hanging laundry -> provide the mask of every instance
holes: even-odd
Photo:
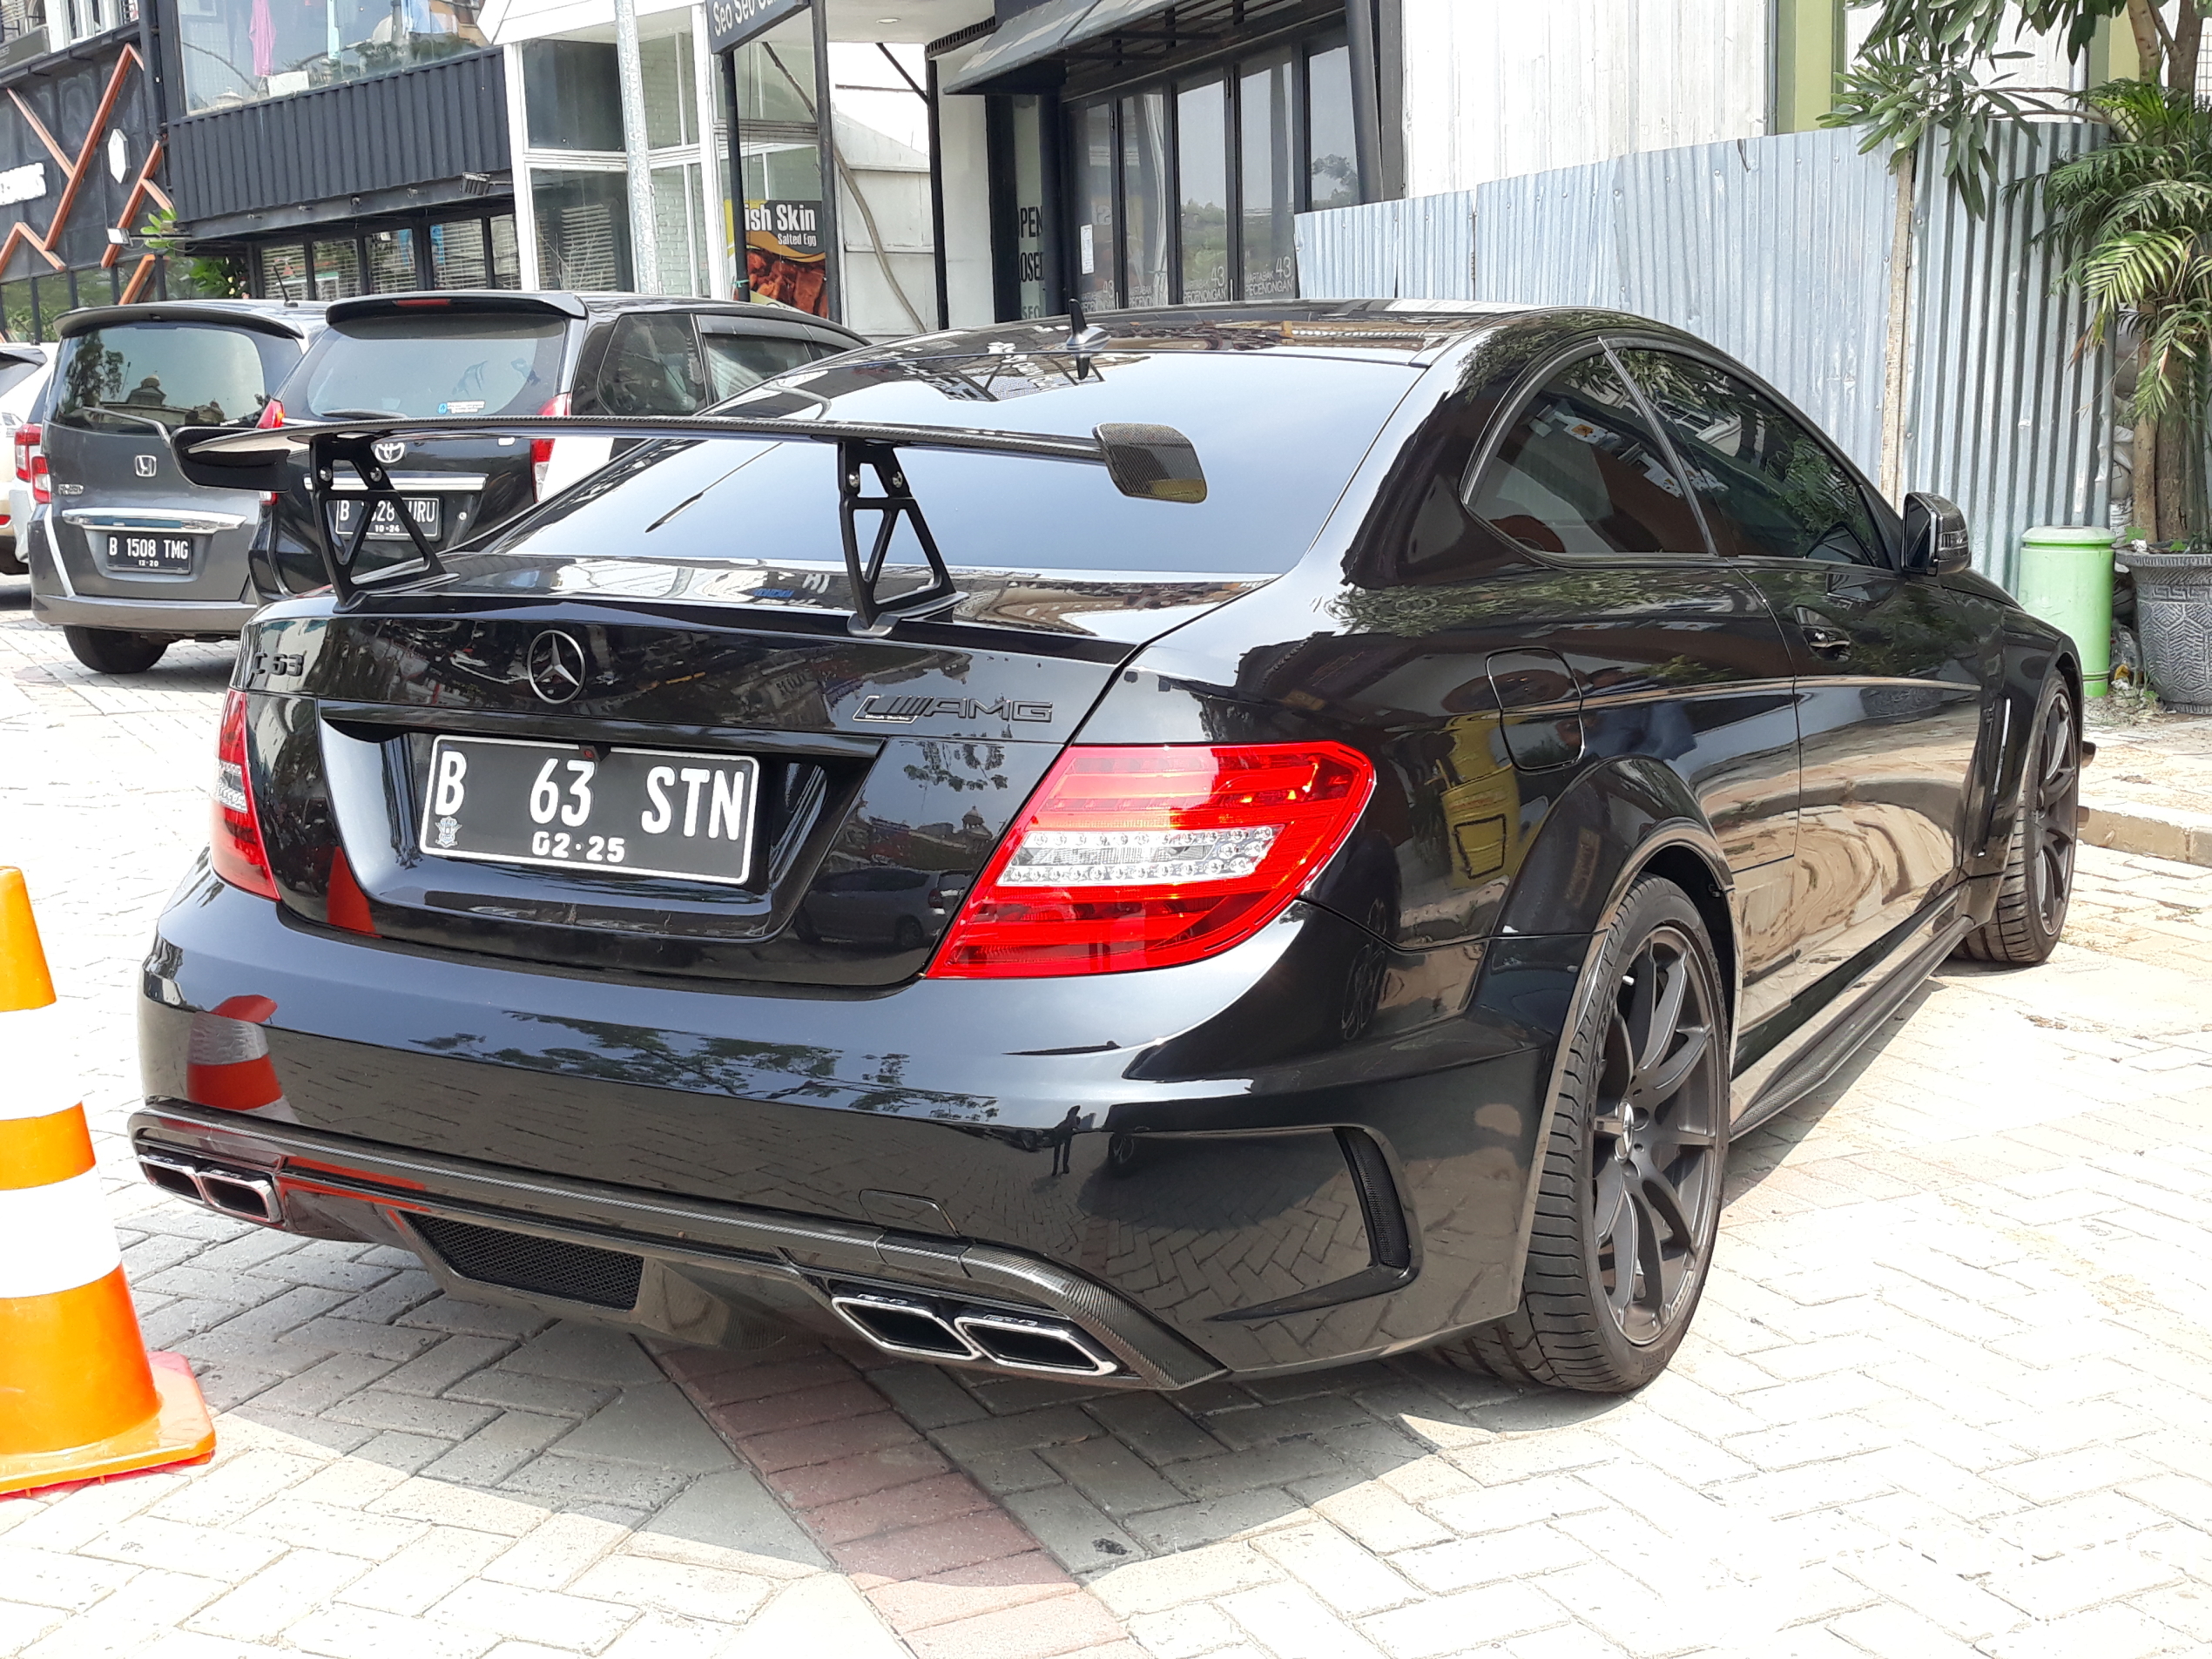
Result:
[[[253,0],[248,31],[253,51],[253,72],[256,78],[266,79],[273,71],[276,39],[268,0]]]

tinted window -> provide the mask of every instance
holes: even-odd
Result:
[[[1785,556],[1876,565],[1887,563],[1865,497],[1851,475],[1818,438],[1744,381],[1709,365],[1667,352],[1628,352],[1622,357],[1664,421],[1705,512],[1716,550],[1724,555]]]
[[[683,314],[633,314],[619,320],[600,376],[598,406],[605,414],[619,416],[678,415],[695,412],[707,401],[699,354],[689,316]]]
[[[44,363],[37,361],[25,361],[9,357],[0,357],[0,396],[15,389],[43,368]]]
[[[949,564],[1028,571],[1238,574],[1285,572],[1306,552],[1381,426],[1417,380],[1408,367],[1268,351],[1101,351],[1080,378],[1058,352],[920,356],[846,354],[743,395],[734,409],[781,417],[816,409],[841,421],[994,428],[1086,437],[1103,422],[1170,423],[1193,441],[1209,486],[1203,503],[1163,502],[1121,496],[1101,467],[1022,457],[902,450],[902,468]],[[496,544],[504,551],[601,556],[617,548],[658,558],[790,561],[842,568],[834,446],[723,440],[644,448],[518,524]],[[892,562],[921,562],[908,534],[901,529]],[[1063,339],[1065,325],[1035,334]]]
[[[1603,357],[1592,357],[1562,369],[1531,399],[1478,480],[1470,507],[1495,528],[1531,550],[1558,555],[1703,551],[1705,544],[1680,482],[1625,385]]]
[[[718,401],[749,388],[766,378],[831,354],[830,347],[801,339],[749,335],[736,332],[734,326],[700,319],[700,328],[712,400]]]
[[[255,422],[270,392],[297,359],[297,346],[277,337],[210,324],[139,322],[88,332],[64,341],[52,417],[56,425],[98,430],[145,430],[147,426],[246,424]]]
[[[558,392],[566,323],[559,317],[463,312],[458,314],[381,315],[354,319],[333,327],[321,341],[306,376],[305,412],[320,417],[350,412],[408,416],[537,415]]]

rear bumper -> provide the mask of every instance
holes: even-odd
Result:
[[[179,1190],[172,1172],[193,1169],[233,1189],[216,1196],[227,1214],[248,1214],[250,1189],[268,1194],[273,1222],[291,1231],[386,1243],[415,1251],[448,1291],[468,1299],[512,1303],[647,1331],[698,1345],[740,1348],[767,1344],[788,1324],[842,1332],[833,1303],[860,1298],[933,1312],[941,1325],[995,1316],[1039,1326],[1072,1325],[1111,1369],[933,1354],[942,1362],[1085,1377],[1099,1386],[1177,1389],[1222,1374],[1223,1367],[1120,1298],[1048,1262],[1000,1248],[699,1200],[676,1203],[597,1184],[482,1168],[172,1102],[153,1102],[130,1120],[134,1147],[160,1184]]]
[[[192,1153],[276,1183],[285,1225],[403,1244],[456,1287],[710,1342],[758,1340],[765,1320],[825,1318],[835,1281],[929,1299],[949,1318],[966,1305],[1069,1319],[1111,1354],[1124,1381],[1167,1388],[1215,1373],[1304,1369],[1417,1347],[1507,1312],[1518,1300],[1533,1162],[1556,1034],[1586,941],[1525,937],[1420,955],[1393,951],[1327,911],[1299,904],[1259,937],[1208,962],[1097,981],[926,981],[867,994],[555,971],[339,934],[217,882],[201,869],[164,915],[142,983],[143,1150]],[[592,1305],[462,1271],[408,1217],[418,1212],[634,1256],[644,1263],[633,1305]],[[204,1060],[223,1048],[267,1052],[256,1088],[223,1088]]]
[[[259,606],[234,602],[172,602],[89,597],[43,590],[34,571],[32,609],[35,618],[51,626],[74,626],[185,636],[239,634],[252,618]]]

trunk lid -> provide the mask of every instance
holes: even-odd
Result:
[[[918,973],[1003,830],[1123,663],[1151,637],[1258,584],[1264,577],[1164,577],[1142,581],[961,572],[958,608],[885,637],[856,637],[846,629],[842,576],[815,568],[486,555],[465,556],[432,590],[357,599],[341,616],[318,599],[273,606],[249,630],[240,666],[247,689],[293,694],[253,699],[254,793],[283,901],[298,914],[410,943],[509,956],[558,969],[671,974],[867,990]],[[641,751],[709,766],[723,756],[757,767],[749,869],[737,884],[441,855],[425,813],[440,738],[548,744],[547,759]],[[533,686],[532,652],[551,633],[572,638],[584,660],[582,691],[556,705]]]

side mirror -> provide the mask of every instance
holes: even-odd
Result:
[[[1906,496],[1904,508],[1905,538],[1902,565],[1904,574],[1939,576],[1962,572],[1972,569],[1966,522],[1961,510],[1946,498],[1929,493],[1913,492]]]

